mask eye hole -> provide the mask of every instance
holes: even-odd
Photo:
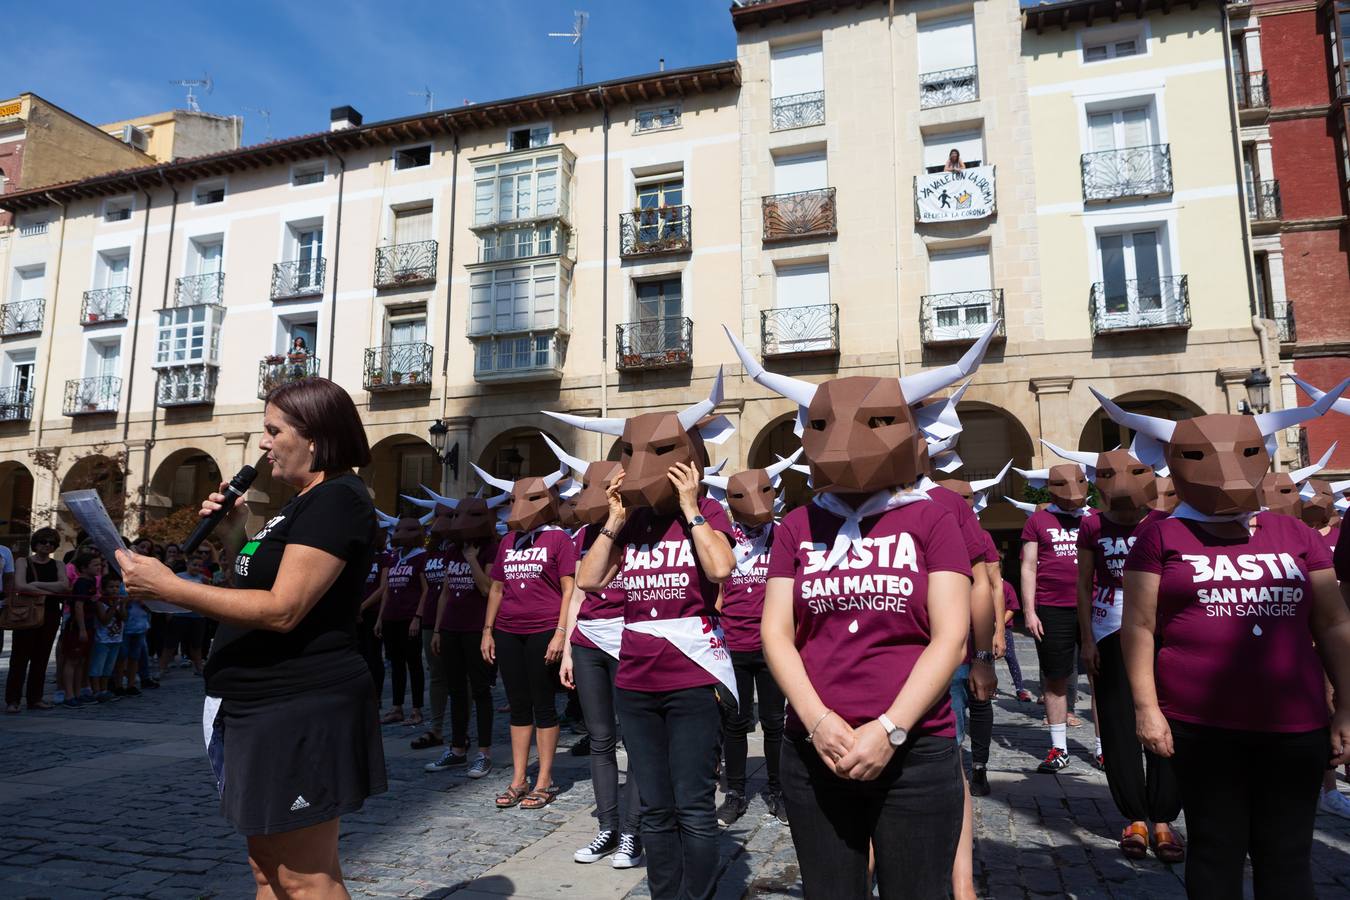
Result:
[[[627,457],[631,457],[633,450],[631,443],[623,443],[621,446],[621,452],[622,456]]]
[[[1114,478],[1115,476],[1114,470],[1104,469],[1097,469],[1097,476],[1098,480]]]
[[[1243,453],[1244,456],[1249,458],[1255,456],[1260,452],[1261,448],[1252,446],[1254,447],[1250,447],[1244,448]]]
[[[825,430],[826,422],[824,419],[812,419],[809,423],[812,430],[819,431]]]
[[[769,493],[774,489],[770,486],[764,486],[761,490],[762,493]]]
[[[887,426],[894,424],[895,416],[874,416],[869,419],[868,425],[871,429]]]
[[[1204,452],[1199,450],[1188,450],[1186,451],[1182,451],[1182,457],[1188,460],[1197,461],[1204,459]]]
[[[744,493],[733,493],[729,496],[733,499],[738,499],[736,500],[744,499]]]
[[[664,455],[674,450],[676,445],[674,444],[667,445],[653,448],[656,455]]]

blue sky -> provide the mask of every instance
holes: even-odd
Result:
[[[90,122],[107,122],[184,106],[185,89],[168,84],[171,79],[199,78],[208,71],[216,83],[212,95],[198,97],[204,112],[245,115],[245,143],[265,140],[264,120],[246,107],[269,109],[272,138],[327,129],[329,108],[351,103],[370,121],[424,111],[425,98],[408,94],[430,87],[440,108],[558,88],[576,83],[576,50],[568,40],[545,37],[549,31],[570,31],[574,7],[590,11],[585,44],[585,78],[589,82],[655,70],[660,56],[670,69],[734,58],[735,40],[726,0],[517,0],[414,2],[343,0],[232,0],[228,3],[151,0],[133,5],[82,0],[13,4],[4,13],[7,33],[21,36],[27,63],[11,65],[0,78],[0,98],[30,90]]]

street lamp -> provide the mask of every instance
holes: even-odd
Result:
[[[449,466],[453,476],[457,479],[459,471],[459,446],[458,441],[447,450],[447,446],[449,429],[443,420],[438,419],[429,426],[430,441],[435,455],[442,465]]]
[[[1271,380],[1268,374],[1261,368],[1254,368],[1243,382],[1248,398],[1248,411],[1255,414],[1265,413],[1270,409],[1271,391]]]

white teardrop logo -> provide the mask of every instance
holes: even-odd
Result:
[[[859,627],[858,621],[855,618],[848,627],[848,631],[853,634],[857,634]]]
[[[654,608],[650,610],[650,616],[654,618],[658,616],[658,613]]]
[[[1257,636],[1260,636],[1264,633],[1259,625],[1254,625],[1252,629],[1252,633]]]

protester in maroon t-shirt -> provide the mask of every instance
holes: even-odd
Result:
[[[411,679],[412,710],[408,723],[416,726],[423,721],[422,706],[424,687],[420,612],[429,589],[422,570],[426,560],[424,525],[418,517],[408,516],[398,519],[390,539],[394,548],[382,573],[379,621],[376,625],[376,635],[382,639],[391,666],[393,706],[380,720],[386,724],[404,722],[403,705],[407,683]]]

